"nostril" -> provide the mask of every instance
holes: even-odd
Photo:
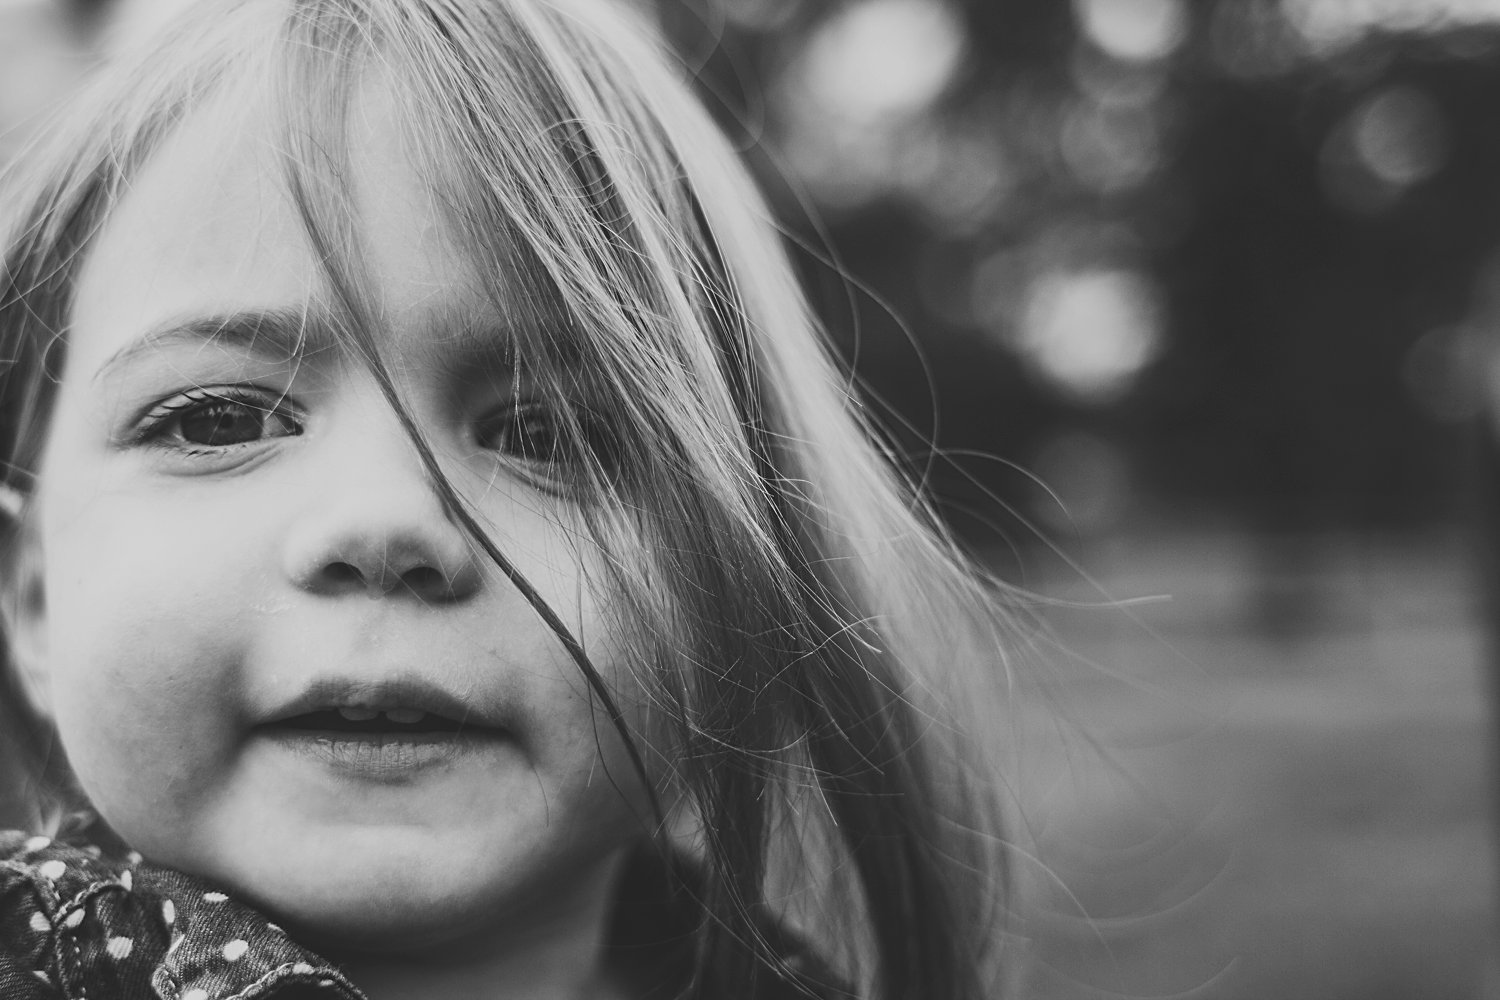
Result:
[[[452,589],[451,584],[446,575],[434,567],[426,566],[415,566],[400,575],[400,583],[419,597],[428,599],[439,598],[451,593]]]
[[[364,586],[364,577],[358,568],[347,562],[338,561],[330,563],[323,568],[322,573],[328,583],[337,585],[346,584]]]
[[[473,563],[463,537],[443,523],[390,523],[388,519],[367,515],[363,523],[344,513],[338,521],[311,519],[287,543],[286,574],[300,588],[327,595],[363,594],[372,598],[405,594],[424,602],[443,603],[462,600],[477,591],[483,580],[478,566]]]

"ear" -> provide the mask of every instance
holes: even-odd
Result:
[[[39,708],[46,708],[43,693],[46,688],[45,593],[39,537],[26,516],[27,496],[12,486],[0,483],[0,623],[13,665],[19,672],[22,683]]]

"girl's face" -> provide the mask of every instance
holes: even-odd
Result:
[[[562,646],[524,599],[445,516],[397,419],[366,369],[326,335],[330,293],[280,176],[270,128],[227,103],[192,116],[140,172],[96,239],[78,278],[68,357],[32,512],[41,599],[18,626],[40,665],[70,760],[92,802],[127,841],[155,861],[221,882],[309,933],[371,946],[457,944],[500,920],[533,920],[607,890],[616,857],[643,830],[644,797],[617,736]],[[608,682],[624,679],[588,572],[591,554],[568,503],[537,485],[558,470],[548,455],[552,421],[530,386],[498,361],[512,315],[488,302],[411,167],[385,101],[368,94],[353,119],[351,191],[384,343],[398,387],[447,473],[501,547],[579,638]]]

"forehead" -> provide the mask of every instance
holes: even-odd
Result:
[[[144,331],[201,316],[221,316],[241,312],[316,312],[328,306],[326,278],[288,185],[283,130],[264,102],[238,102],[225,98],[195,111],[165,140],[130,181],[88,251],[76,282],[71,325],[69,367],[93,369]],[[345,193],[376,312],[393,332],[413,327],[431,312],[484,313],[471,265],[456,252],[430,194],[413,167],[392,101],[376,86],[360,92],[338,134],[348,135],[346,164],[325,175]]]

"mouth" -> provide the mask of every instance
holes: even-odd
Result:
[[[276,743],[295,754],[347,777],[386,782],[406,780],[429,768],[455,764],[466,757],[496,749],[510,738],[504,728],[474,710],[463,698],[424,681],[408,679],[374,684],[334,679],[317,683],[267,716],[258,728]]]
[[[442,733],[456,734],[476,730],[481,727],[420,709],[405,707],[379,709],[363,706],[341,706],[304,713],[272,723],[270,728],[294,731],[346,734],[352,739],[364,735],[382,735],[391,736]]]

